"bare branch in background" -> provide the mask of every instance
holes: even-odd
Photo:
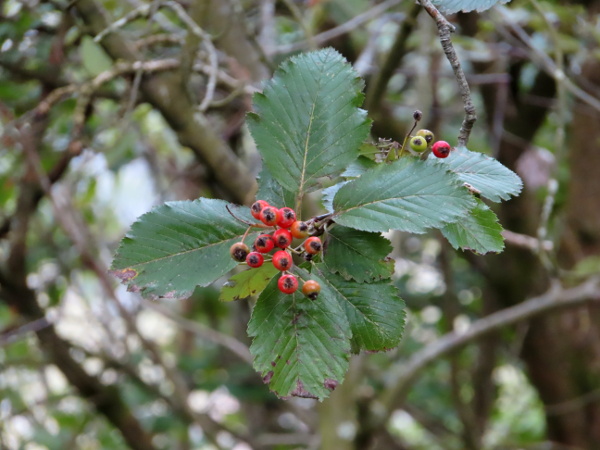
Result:
[[[300,50],[304,50],[310,47],[313,42],[316,45],[323,45],[328,41],[352,31],[358,27],[378,17],[394,6],[400,4],[402,0],[387,0],[377,5],[363,13],[354,17],[346,22],[338,26],[317,35],[311,40],[306,40],[286,45],[279,46],[276,51],[277,54],[293,53]]]
[[[507,326],[550,312],[559,308],[579,306],[588,302],[600,302],[600,278],[595,277],[589,279],[577,286],[570,288],[561,287],[556,281],[547,292],[540,296],[532,298],[514,306],[497,312],[476,321],[465,332],[451,332],[412,355],[408,360],[399,362],[396,374],[381,398],[389,414],[404,401],[410,387],[422,370],[430,363],[453,352],[487,334]]]

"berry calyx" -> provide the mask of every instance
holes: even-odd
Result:
[[[295,292],[298,288],[298,280],[294,275],[290,274],[283,274],[278,281],[278,287],[280,291],[286,294],[291,294]]]
[[[451,149],[450,145],[447,142],[443,141],[438,141],[434,143],[432,147],[432,151],[435,156],[439,158],[445,158],[449,156]]]
[[[273,239],[277,247],[285,248],[291,245],[292,239],[292,234],[287,229],[281,228],[273,232]]]
[[[304,284],[302,288],[302,293],[307,297],[312,300],[315,300],[318,296],[321,288],[319,283],[317,281],[313,280],[307,280]]]
[[[434,133],[429,130],[425,129],[421,129],[416,132],[416,136],[418,136],[423,137],[426,141],[429,146],[434,139]]]
[[[281,271],[285,271],[290,269],[293,265],[292,256],[288,252],[283,250],[278,250],[280,251],[275,252],[273,256],[272,262],[275,268]]]
[[[246,259],[246,263],[247,263],[249,267],[256,268],[261,267],[264,261],[264,258],[262,254],[258,252],[251,252],[247,255]]]
[[[305,222],[300,221],[296,221],[291,225],[290,229],[291,233],[294,238],[302,239],[308,236],[308,224]]]
[[[244,262],[250,250],[248,246],[242,242],[237,242],[230,247],[230,254],[232,258],[236,261],[240,262]]]
[[[420,136],[415,136],[410,139],[410,143],[409,144],[411,149],[417,152],[421,152],[427,149],[428,145],[424,137]]]
[[[315,254],[319,253],[322,249],[322,244],[320,238],[313,236],[314,237],[310,237],[304,242],[303,246],[306,253],[311,254]]]
[[[251,214],[255,219],[260,220],[260,213],[264,207],[270,206],[267,201],[262,200],[258,200],[252,204],[250,208],[251,212]]]
[[[275,242],[270,234],[263,234],[258,236],[254,243],[254,247],[258,252],[263,253],[267,253],[271,251],[275,246]]]
[[[289,228],[296,220],[296,215],[294,210],[288,207],[284,207],[280,209],[281,216],[277,222],[277,225],[282,228]]]
[[[259,219],[266,225],[271,226],[275,226],[277,222],[281,216],[280,210],[272,206],[266,206],[260,211],[259,215]]]

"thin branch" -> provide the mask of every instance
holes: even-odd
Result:
[[[502,328],[563,307],[574,307],[589,301],[600,302],[600,277],[593,277],[573,288],[564,288],[556,283],[545,293],[512,307],[497,312],[476,321],[463,333],[452,332],[445,335],[414,354],[406,361],[399,362],[399,368],[390,387],[381,396],[388,415],[405,400],[410,386],[417,378],[420,372],[429,364],[490,333]]]
[[[515,246],[525,248],[530,250],[535,253],[542,247],[547,253],[553,250],[554,246],[553,242],[549,240],[545,240],[541,241],[531,236],[526,235],[508,230],[502,230],[502,235],[506,241],[508,243]]]
[[[252,365],[252,357],[246,345],[232,337],[207,327],[199,323],[189,320],[177,314],[172,310],[159,303],[149,301],[142,299],[142,305],[158,312],[176,323],[179,327],[191,332],[199,337],[229,350],[243,361]]]
[[[600,112],[600,100],[587,93],[573,82],[561,68],[559,68],[551,58],[534,44],[529,36],[524,29],[514,22],[508,15],[505,7],[499,6],[494,10],[499,12],[508,27],[512,30],[522,43],[524,43],[531,52],[532,61],[536,63],[559,84],[561,84],[573,95],[596,110]],[[511,37],[508,33],[504,33],[507,38]]]
[[[139,18],[144,18],[148,16],[154,4],[150,3],[148,4],[144,4],[136,8],[120,18],[111,23],[108,27],[103,30],[94,37],[94,42],[98,43],[102,41],[107,35],[115,32],[130,22],[135,20]]]
[[[452,32],[456,30],[432,3],[430,0],[419,0],[419,2],[425,9],[430,16],[435,20],[438,30],[442,48],[454,72],[460,94],[464,104],[465,116],[460,129],[457,141],[459,146],[466,146],[468,142],[474,124],[477,119],[475,107],[472,100],[469,86],[450,37]]]
[[[200,27],[187,13],[180,4],[173,1],[167,1],[161,4],[173,10],[179,18],[198,39],[200,39],[209,55],[209,65],[210,69],[208,73],[208,79],[205,96],[199,106],[199,111],[205,111],[210,104],[213,98],[216,85],[218,66],[217,52],[212,42],[211,36]]]
[[[375,79],[370,84],[367,92],[366,105],[366,109],[372,112],[373,108],[378,108],[382,98],[387,88],[389,81],[400,64],[407,51],[407,43],[416,23],[416,19],[422,8],[416,2],[402,22],[399,28],[393,45],[387,55],[385,61],[375,75]]]
[[[277,47],[275,53],[280,54],[291,53],[309,48],[313,43],[317,46],[321,45],[332,39],[350,32],[362,25],[378,17],[394,6],[398,5],[403,0],[387,0],[382,3],[377,5],[363,13],[340,25],[317,35],[311,40],[306,40],[290,44]]]
[[[1,333],[0,334],[0,347],[7,346],[23,338],[28,334],[32,332],[37,332],[52,325],[52,322],[45,317],[41,317],[25,324],[17,328]]]
[[[53,105],[64,98],[77,93],[89,96],[100,88],[104,84],[120,76],[131,73],[141,72],[148,73],[172,70],[179,66],[179,61],[173,58],[168,59],[145,61],[137,61],[130,63],[121,62],[116,64],[110,69],[99,74],[91,80],[79,85],[75,84],[68,85],[54,90],[32,111],[37,114],[47,114]]]

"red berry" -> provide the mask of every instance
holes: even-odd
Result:
[[[449,156],[451,149],[450,145],[447,142],[443,141],[438,141],[434,143],[432,147],[432,151],[435,156],[439,158],[445,158]]]
[[[309,225],[304,222],[300,221],[295,221],[291,226],[290,230],[293,237],[296,238],[300,239],[304,238],[308,236],[308,226]]]
[[[322,249],[322,245],[321,241],[318,237],[312,236],[314,237],[310,237],[304,242],[303,246],[305,250],[306,253],[311,254],[315,254],[319,253]]]
[[[298,281],[296,277],[291,274],[283,274],[278,281],[278,287],[280,291],[286,294],[292,294],[297,290],[298,286]]]
[[[285,207],[280,209],[281,215],[280,219],[277,221],[277,225],[283,228],[289,228],[296,220],[296,215],[293,209],[292,209],[288,207]]]
[[[280,228],[273,233],[273,239],[277,247],[284,248],[289,247],[292,241],[292,236],[290,232],[286,229]]]
[[[319,283],[317,281],[313,280],[307,280],[304,284],[302,288],[302,293],[307,297],[312,300],[315,300],[318,296],[321,288]]]
[[[247,245],[242,242],[237,242],[230,247],[230,254],[233,259],[239,262],[245,261],[247,256],[250,251]]]
[[[285,271],[290,269],[293,265],[292,256],[288,252],[283,250],[278,250],[280,251],[275,252],[273,256],[273,260],[272,260],[274,267],[281,271]]]
[[[264,261],[264,258],[262,254],[258,252],[252,252],[248,254],[246,258],[246,262],[250,267],[255,268],[261,267]]]
[[[275,246],[275,242],[270,234],[263,234],[258,236],[254,243],[254,247],[258,252],[263,253],[267,253],[271,251]]]
[[[281,213],[279,209],[272,206],[266,206],[260,211],[259,218],[265,225],[271,226],[275,226],[281,216]]]
[[[251,213],[254,218],[258,220],[260,220],[260,213],[264,207],[270,206],[267,201],[262,200],[258,200],[252,204],[250,208],[251,209]]]

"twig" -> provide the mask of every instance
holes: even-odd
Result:
[[[477,119],[475,107],[472,100],[468,83],[450,37],[451,33],[455,31],[455,27],[449,23],[445,17],[440,12],[429,0],[419,0],[419,2],[425,9],[430,16],[435,20],[438,30],[442,48],[454,72],[460,94],[464,104],[465,116],[459,132],[457,141],[459,146],[466,146],[468,142],[473,125]]]
[[[171,9],[175,12],[180,19],[189,29],[195,36],[199,38],[208,52],[209,58],[210,69],[208,73],[208,80],[206,89],[206,93],[202,101],[198,107],[200,111],[205,111],[210,104],[213,98],[216,85],[218,66],[217,52],[212,42],[211,36],[200,27],[187,13],[180,4],[173,1],[166,1],[160,5],[162,5]]]
[[[332,39],[350,32],[363,24],[372,20],[386,12],[387,10],[400,3],[403,0],[388,0],[376,6],[340,25],[317,35],[311,41],[307,40],[302,41],[286,45],[279,46],[274,53],[278,54],[291,53],[309,48],[312,43],[318,46],[323,44]]]

